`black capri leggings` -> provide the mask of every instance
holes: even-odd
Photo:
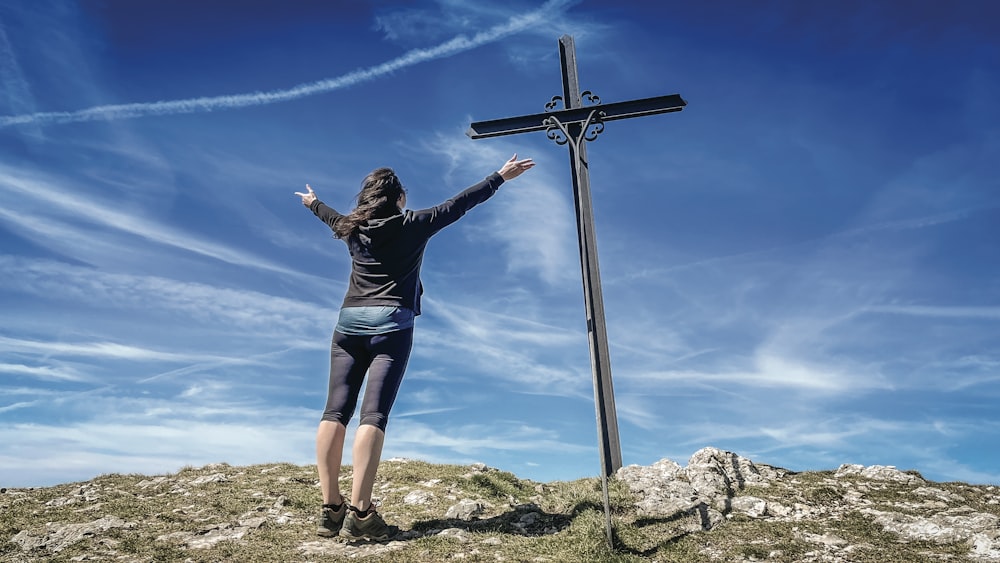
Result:
[[[413,327],[378,335],[346,335],[334,330],[331,348],[331,358],[328,397],[322,420],[342,423],[346,426],[354,413],[366,371],[368,379],[361,407],[360,425],[373,425],[384,431],[388,420],[388,416],[402,380],[412,346]]]

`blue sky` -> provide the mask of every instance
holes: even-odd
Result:
[[[448,463],[480,461],[542,482],[597,475],[600,467],[567,152],[540,133],[474,141],[463,134],[471,121],[538,112],[560,89],[557,37],[575,36],[581,85],[608,102],[678,93],[690,103],[681,113],[612,122],[588,150],[624,464],[648,464],[667,456],[680,462],[709,444],[794,470],[831,469],[845,463],[897,465],[935,479],[1000,484],[1000,52],[1000,9],[992,2],[609,2],[570,1],[169,2],[14,0],[0,10],[0,485],[41,486],[113,472],[163,473],[205,463],[313,462],[313,434],[325,397],[330,336],[350,268],[346,250],[292,195],[309,183],[328,204],[346,210],[368,170],[392,165],[408,187],[410,208],[431,207],[496,169],[515,151],[538,165],[432,241],[424,266],[425,301],[409,369],[390,423],[384,455]]]

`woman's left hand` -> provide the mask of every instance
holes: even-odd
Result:
[[[517,160],[517,155],[516,153],[497,171],[506,182],[517,177],[535,165],[532,159],[528,158],[527,159]]]
[[[296,195],[301,197],[303,205],[309,208],[313,202],[316,201],[317,197],[312,188],[307,184],[306,185],[307,193],[298,192],[294,192]]]

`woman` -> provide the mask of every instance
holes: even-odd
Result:
[[[294,192],[311,211],[333,229],[334,236],[346,242],[352,259],[352,268],[347,291],[332,340],[328,398],[316,438],[318,469],[324,499],[318,535],[385,541],[399,530],[386,524],[376,510],[371,498],[388,416],[400,385],[411,348],[414,318],[420,314],[421,283],[419,277],[424,250],[430,237],[494,194],[502,183],[517,177],[535,165],[531,159],[518,160],[516,153],[496,172],[438,206],[420,211],[404,211],[407,192],[391,168],[377,168],[363,180],[356,207],[346,216],[321,202],[308,184],[306,193]],[[366,372],[368,379],[361,405],[361,416],[353,447],[353,483],[350,502],[340,494],[339,477],[346,427],[356,407]]]

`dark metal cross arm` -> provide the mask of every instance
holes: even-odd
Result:
[[[471,139],[477,139],[545,130],[550,126],[544,121],[550,117],[554,117],[564,124],[581,123],[586,122],[592,111],[597,110],[601,112],[601,120],[605,122],[621,119],[679,111],[686,107],[686,102],[677,94],[668,95],[621,102],[593,105],[507,118],[476,122],[472,123],[466,133]]]

